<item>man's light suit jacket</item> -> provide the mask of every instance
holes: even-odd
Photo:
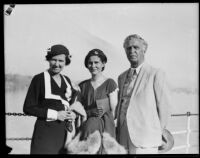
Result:
[[[131,140],[136,147],[159,147],[162,143],[162,128],[166,127],[167,120],[169,116],[169,93],[168,88],[166,85],[165,76],[163,72],[158,69],[156,69],[144,62],[141,68],[136,81],[135,80],[135,84],[127,111],[127,115],[126,116],[128,129]],[[118,77],[119,95],[118,105],[116,109],[116,117],[119,122],[119,116],[121,106],[122,94],[123,88],[128,71],[128,69]],[[120,126],[116,128],[120,130]]]

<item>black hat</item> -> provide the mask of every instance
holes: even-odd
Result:
[[[52,47],[48,49],[47,56],[51,56],[52,57],[56,55],[65,54],[67,57],[69,55],[69,51],[64,45],[58,44],[56,45],[50,46]]]
[[[162,135],[162,143],[163,143],[160,147],[159,145],[158,152],[159,153],[163,153],[168,151],[171,150],[174,145],[174,140],[173,135],[170,133],[171,132],[166,129],[164,129]]]
[[[59,44],[51,46],[51,48],[48,48],[47,51],[46,60],[49,61],[52,57],[57,55],[64,54],[66,55],[66,65],[67,65],[71,62],[70,57],[71,59],[71,54],[70,56],[69,51],[64,45]]]

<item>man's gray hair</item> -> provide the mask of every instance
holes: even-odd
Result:
[[[148,45],[147,43],[143,38],[136,34],[132,34],[134,35],[129,35],[129,36],[125,38],[124,42],[123,47],[126,48],[127,42],[131,40],[132,38],[141,40],[143,44],[144,48],[144,52],[146,52]]]

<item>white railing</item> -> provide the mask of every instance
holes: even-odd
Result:
[[[188,154],[189,152],[189,148],[192,147],[197,147],[197,145],[191,145],[190,142],[190,136],[191,132],[199,132],[199,130],[194,130],[190,129],[190,120],[191,116],[199,116],[199,114],[193,114],[189,112],[185,113],[187,114],[173,114],[170,116],[174,117],[183,116],[187,116],[187,129],[185,130],[171,132],[173,135],[178,134],[182,134],[186,133],[187,134],[186,141],[186,145],[182,145],[173,147],[172,150],[174,150],[186,148],[186,149],[185,153]]]
[[[196,145],[191,145],[189,141],[190,140],[190,136],[191,132],[199,132],[199,130],[194,130],[190,129],[190,122],[191,116],[199,116],[199,114],[193,114],[189,112],[188,112],[184,114],[173,114],[170,116],[174,117],[183,116],[187,116],[187,128],[186,130],[176,131],[171,132],[172,135],[181,134],[185,134],[185,133],[187,134],[186,141],[186,145],[182,145],[173,147],[171,150],[176,150],[185,148],[186,149],[185,153],[189,153],[189,148],[192,147],[199,147]],[[22,138],[6,138],[6,140],[18,140],[23,141],[21,140],[26,140],[30,141],[31,139],[32,138],[24,137]],[[12,116],[28,116],[24,114],[12,113],[6,113],[6,115],[10,116],[14,115]]]

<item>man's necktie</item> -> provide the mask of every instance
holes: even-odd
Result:
[[[133,69],[131,68],[127,76],[126,83],[125,83],[127,87],[126,89],[125,87],[126,92],[125,92],[128,96],[130,94],[134,86],[136,78],[137,78],[137,74],[136,69]]]
[[[137,77],[137,74],[136,69],[131,68],[128,73],[127,77],[126,82],[130,82],[129,83]]]

